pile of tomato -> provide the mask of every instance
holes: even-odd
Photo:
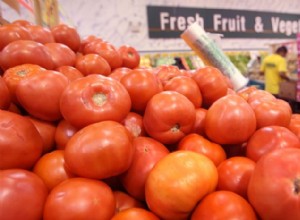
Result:
[[[300,115],[293,113],[288,103],[254,87],[247,87],[240,91],[233,91],[229,80],[215,67],[205,67],[192,71],[180,70],[174,66],[162,66],[155,68],[139,67],[140,56],[134,47],[124,45],[117,47],[95,35],[81,38],[75,28],[62,24],[49,29],[21,20],[0,27],[0,125],[0,220],[32,219],[57,220],[77,219],[122,220],[140,219],[145,220],[205,220],[232,219],[251,220],[300,219]]]

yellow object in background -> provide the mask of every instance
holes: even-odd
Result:
[[[59,16],[58,1],[56,0],[34,0],[34,4],[36,20],[36,23],[40,25],[50,27],[50,28],[58,24],[59,24]]]

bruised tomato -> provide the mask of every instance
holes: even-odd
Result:
[[[129,131],[134,137],[143,136],[145,136],[146,132],[145,131],[143,123],[143,116],[137,113],[133,112],[129,112],[122,122],[122,123]]]
[[[108,120],[114,120],[120,122],[124,119],[129,112],[131,107],[131,102],[130,97],[127,91],[121,83],[108,77],[93,74],[76,80],[70,83],[68,87],[65,88],[60,100],[60,110],[65,119],[72,125],[78,128],[80,128],[93,123]]]
[[[171,91],[165,91],[157,94],[152,97],[148,103],[145,111],[143,120],[146,132],[153,138],[159,141],[164,144],[173,144],[177,142],[187,134],[191,132],[196,118],[195,108],[192,102],[183,95],[177,92]]]

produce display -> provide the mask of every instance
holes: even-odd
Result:
[[[137,48],[127,45],[117,47],[100,36],[88,36],[82,39],[76,29],[63,24],[47,29],[20,20],[0,27],[0,205],[0,220],[65,220],[70,219],[85,220],[89,219],[100,220],[224,220],[229,219],[256,220],[291,220],[300,219],[299,201],[300,197],[300,114],[293,113],[289,104],[251,85],[235,92],[229,79],[217,67],[205,66],[192,71],[180,69],[171,65],[163,65],[155,68],[142,66]]]

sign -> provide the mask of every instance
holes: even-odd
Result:
[[[151,38],[179,38],[181,33],[191,24],[196,22],[205,29],[206,32],[223,34],[224,38],[295,38],[296,34],[300,32],[300,14],[275,13],[256,11],[220,9],[198,8],[175,7],[147,6],[147,12],[149,36]]]

